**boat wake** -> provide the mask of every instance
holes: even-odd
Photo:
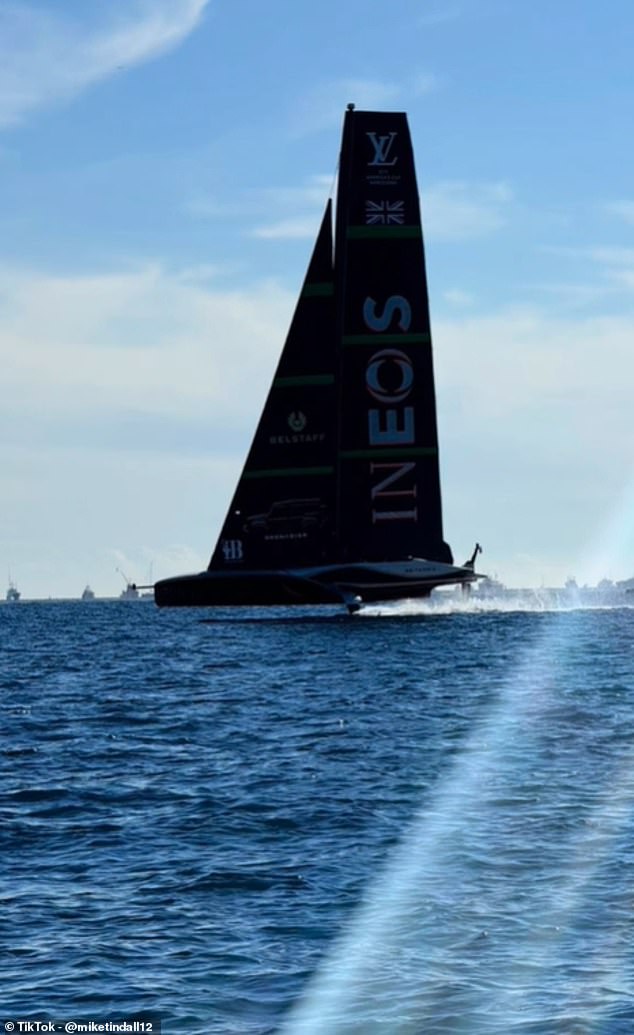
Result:
[[[606,598],[598,596],[569,596],[563,591],[535,589],[514,591],[508,590],[495,596],[472,594],[439,593],[424,600],[411,599],[368,605],[364,605],[355,617],[368,618],[420,617],[459,614],[471,615],[499,613],[532,613],[569,612],[585,610],[611,610],[627,608],[634,609],[634,599],[617,596]]]

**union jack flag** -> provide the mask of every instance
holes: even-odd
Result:
[[[384,201],[378,202],[366,201],[365,208],[365,221],[367,225],[386,225],[393,224],[404,225],[404,201]]]

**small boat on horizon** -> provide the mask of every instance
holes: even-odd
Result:
[[[457,566],[443,535],[436,410],[429,310],[419,199],[409,127],[405,112],[358,111],[349,104],[344,119],[333,236],[333,204],[329,198],[283,351],[249,453],[206,572],[158,580],[153,590],[157,606],[345,604],[351,612],[367,602],[429,596],[434,587],[456,585],[467,587],[482,577],[474,571],[479,543],[468,561]]]
[[[21,599],[21,595],[14,582],[10,578],[9,583],[5,598],[7,602],[17,602]]]
[[[119,595],[118,599],[128,601],[153,600],[154,596],[151,585],[139,585],[131,580],[117,567],[118,573],[122,576],[125,582],[125,587]],[[141,592],[144,590],[150,590],[150,592]]]
[[[82,592],[81,599],[83,601],[93,601],[95,598],[95,593],[88,584]]]

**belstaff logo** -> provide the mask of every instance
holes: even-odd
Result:
[[[376,167],[394,166],[398,160],[397,156],[390,158],[394,141],[397,136],[397,132],[393,132],[380,136],[373,132],[368,131],[367,135],[372,145],[374,151],[372,159],[367,164]]]
[[[307,424],[307,417],[300,411],[293,411],[288,416],[287,421],[289,428],[294,432],[300,432],[304,430]]]
[[[314,430],[309,432],[305,431],[309,421],[305,414],[301,411],[291,411],[285,420],[291,434],[277,434],[269,437],[269,444],[273,446],[283,446],[322,442],[326,439],[326,435],[324,431],[318,431]]]

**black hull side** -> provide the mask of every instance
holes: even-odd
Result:
[[[434,588],[444,585],[464,585],[476,581],[477,577],[470,570],[454,571],[450,574],[417,579],[397,576],[391,573],[361,566],[348,568],[339,567],[321,572],[318,578],[287,571],[237,572],[230,574],[206,571],[196,575],[176,577],[160,581],[154,587],[156,605],[163,607],[312,605],[342,603],[349,607],[364,603],[428,597]]]
[[[154,587],[155,601],[159,607],[246,606],[304,605],[311,604],[339,604],[347,602],[343,593],[336,587],[285,572],[270,571],[226,574],[206,571],[196,575],[174,577],[157,582]]]

